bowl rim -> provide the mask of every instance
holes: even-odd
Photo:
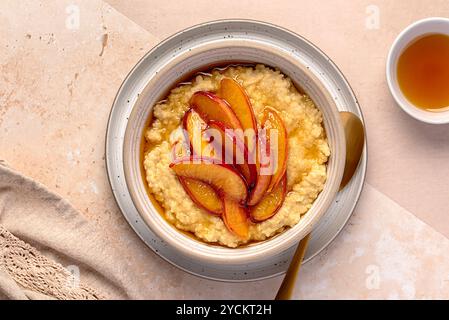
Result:
[[[328,98],[327,100],[332,107],[332,111],[338,116],[338,109],[329,92],[325,86],[321,82],[312,72],[306,69],[304,65],[301,64],[296,61],[296,65],[299,69],[299,64],[303,68],[308,77],[314,79],[314,83],[320,86],[321,90]],[[219,20],[203,24],[198,25],[185,30],[184,31],[188,30],[202,26],[218,23],[229,22],[237,22],[241,21],[255,23],[259,23],[252,20]],[[314,223],[310,223],[304,230],[304,235],[310,231],[313,226],[319,219],[325,211],[325,208],[321,210],[320,215],[317,214]],[[307,41],[302,37],[280,27],[268,24],[262,22],[261,24],[270,26],[275,28],[280,29],[294,35],[295,37],[299,37],[303,40]],[[184,32],[180,31],[166,40],[167,41],[178,36]],[[164,41],[157,46],[155,47],[144,56],[144,58],[153,52],[156,48],[164,43]],[[235,251],[240,250],[237,248],[223,248],[221,249]],[[149,226],[158,236],[161,236],[157,229],[153,228]],[[336,186],[336,190],[333,194],[332,198],[334,198],[338,190],[338,186]],[[343,130],[339,122],[339,128],[343,133]],[[247,259],[248,255],[245,255],[243,259]],[[270,241],[273,238],[269,238],[266,242]],[[202,243],[206,244],[208,243],[198,240]],[[286,246],[287,248],[291,246],[291,244]],[[340,160],[344,162],[344,159],[337,159]],[[170,227],[175,228],[172,224]],[[133,108],[133,112],[137,109]],[[311,45],[315,48],[317,46]],[[179,229],[175,231],[180,232]],[[343,171],[341,168],[341,174]],[[333,199],[329,199],[330,202]],[[164,239],[163,235],[161,238]],[[138,208],[138,209],[140,213],[140,209]],[[127,126],[128,128],[129,122]],[[232,261],[233,263],[236,261]]]
[[[396,64],[400,55],[408,46],[421,37],[429,34],[442,33],[449,36],[449,31],[445,32],[436,32],[430,31],[429,27],[433,26],[436,23],[440,23],[449,25],[449,18],[439,17],[429,17],[413,22],[400,32],[393,42],[390,48],[387,56],[385,72],[389,89],[397,105],[410,116],[417,120],[431,124],[445,124],[449,123],[449,110],[434,112],[424,110],[413,105],[403,94],[397,82]],[[402,43],[404,38],[409,36],[412,35],[412,38],[404,43]],[[417,31],[417,28],[423,26],[429,26],[421,31]]]

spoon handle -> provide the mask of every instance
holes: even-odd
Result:
[[[345,131],[346,147],[346,161],[342,180],[340,186],[341,191],[349,182],[357,169],[360,159],[362,155],[365,141],[365,137],[364,126],[360,118],[350,112],[340,112],[340,117]],[[310,236],[310,233],[300,241],[291,262],[284,279],[279,289],[275,299],[278,300],[286,300],[290,299],[299,269],[303,260]]]
[[[288,269],[280,287],[274,300],[286,300],[290,299],[293,291],[294,284],[296,283],[296,279],[304,257],[310,237],[310,232],[300,241],[297,247],[293,257],[291,261],[292,261]]]

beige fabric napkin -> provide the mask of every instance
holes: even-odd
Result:
[[[0,161],[0,299],[141,299],[140,290],[132,280],[133,273],[132,266],[122,259],[119,248],[114,248],[102,237],[101,230],[88,221],[65,200],[49,191],[42,185],[16,172]]]

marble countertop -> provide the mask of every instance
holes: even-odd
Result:
[[[115,203],[107,180],[104,159],[104,139],[107,120],[114,96],[128,71],[148,50],[162,39],[181,29],[200,22],[224,18],[250,18],[275,23],[303,35],[324,50],[339,66],[353,87],[365,115],[369,149],[369,163],[366,184],[359,204],[348,225],[328,248],[302,268],[294,298],[449,298],[449,214],[449,180],[441,178],[449,176],[449,125],[434,126],[420,123],[403,113],[394,103],[385,81],[385,60],[390,45],[397,34],[410,23],[426,16],[449,16],[449,3],[445,1],[354,1],[268,1],[236,0],[217,2],[212,6],[205,0],[189,2],[189,6],[180,6],[179,1],[132,0],[48,0],[44,1],[5,0],[0,3],[0,156],[13,167],[39,181],[67,199],[91,221],[101,226],[110,240],[123,248],[138,272],[135,276],[148,290],[143,294],[149,298],[196,298],[272,299],[282,278],[277,278],[246,284],[221,283],[198,278],[176,269],[158,257],[140,241],[125,221]]]

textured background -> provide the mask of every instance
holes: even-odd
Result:
[[[115,204],[107,181],[104,162],[104,138],[107,119],[114,96],[126,74],[142,55],[160,40],[182,29],[201,22],[223,18],[250,18],[275,23],[303,35],[324,50],[339,66],[353,87],[364,113],[368,131],[369,161],[367,181],[360,203],[348,226],[331,246],[303,268],[295,295],[299,298],[449,298],[449,259],[446,254],[449,248],[449,179],[449,125],[432,126],[421,123],[409,117],[395,105],[386,85],[384,68],[387,52],[396,35],[414,20],[430,16],[449,16],[449,3],[445,1],[246,1],[190,1],[181,5],[179,1],[117,0],[45,1],[2,0],[0,8],[0,156],[15,168],[47,185],[51,189],[65,197],[90,220],[101,226],[110,239],[126,250],[126,259],[136,266],[135,281],[146,285],[148,298],[273,298],[281,278],[246,284],[227,284],[200,279],[178,270],[160,259],[143,245],[124,220]]]

